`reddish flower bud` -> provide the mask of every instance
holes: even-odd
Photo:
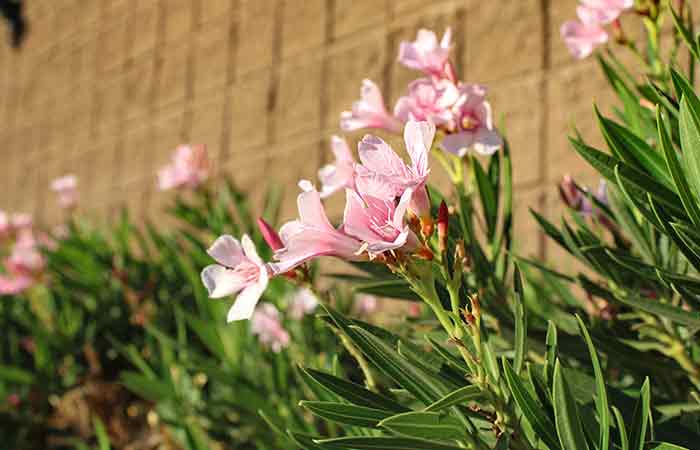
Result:
[[[278,234],[263,218],[259,218],[257,222],[259,229],[264,239],[269,246],[273,251],[277,251],[285,247]]]
[[[449,214],[448,207],[443,199],[439,207],[437,227],[438,235],[438,244],[440,252],[444,252],[447,250],[448,236]]]

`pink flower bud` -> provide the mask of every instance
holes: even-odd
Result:
[[[277,232],[262,218],[258,218],[257,223],[260,231],[264,239],[270,248],[275,252],[285,247],[285,246]]]

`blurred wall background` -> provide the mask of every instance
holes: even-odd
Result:
[[[594,60],[573,61],[558,37],[560,22],[575,15],[576,0],[432,0],[25,0],[30,33],[20,51],[11,50],[8,39],[0,41],[0,180],[0,209],[34,212],[40,220],[53,224],[62,218],[48,185],[53,178],[72,172],[79,176],[82,212],[107,217],[124,204],[136,215],[157,219],[159,208],[171,197],[156,190],[154,175],[179,142],[207,143],[217,170],[232,173],[239,184],[259,197],[267,182],[283,183],[287,188],[286,219],[295,212],[296,180],[315,177],[316,169],[329,159],[328,136],[338,132],[338,115],[358,97],[361,79],[370,78],[379,83],[390,106],[418,74],[395,63],[399,41],[413,39],[418,28],[429,27],[441,34],[447,25],[453,27],[456,44],[452,54],[462,80],[488,84],[495,117],[511,140],[515,166],[518,242],[529,253],[544,256],[547,249],[527,211],[529,206],[556,217],[560,209],[555,185],[565,171],[583,183],[598,183],[566,142],[574,121],[584,135],[597,141],[592,112],[593,100],[607,105],[605,84]],[[331,209],[339,214],[342,200],[331,202]],[[362,133],[350,136],[353,143]]]

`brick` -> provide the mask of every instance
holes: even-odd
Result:
[[[229,147],[230,151],[246,146],[256,146],[268,142],[267,130],[270,119],[268,109],[268,94],[270,87],[271,76],[268,68],[251,73],[230,88],[231,107],[230,130],[230,142]]]
[[[488,98],[492,107],[494,124],[499,127],[503,126],[503,131],[510,144],[513,167],[513,181],[516,186],[535,183],[541,180],[544,175],[542,167],[546,163],[541,160],[543,156],[542,148],[544,144],[540,135],[542,124],[543,106],[537,95],[514,95],[514,93],[537,93],[542,91],[543,86],[543,74],[536,74],[506,82],[495,82],[488,86]]]
[[[221,154],[222,136],[223,128],[224,96],[217,91],[213,91],[208,96],[198,100],[193,108],[192,117],[192,123],[189,142],[200,144],[198,143],[206,144],[210,157],[217,158]]]
[[[341,48],[329,55],[326,64],[328,68],[326,97],[327,107],[327,115],[324,119],[325,128],[337,128],[340,112],[351,109],[353,102],[359,99],[360,87],[363,79],[368,78],[382,86],[382,70],[387,58],[383,35],[378,32],[368,33],[351,48]]]
[[[140,179],[153,176],[153,154],[151,147],[153,143],[151,127],[146,124],[145,126],[133,127],[128,130],[124,137],[123,154],[127,156],[123,158],[122,179],[120,183],[124,182],[128,183]]]
[[[545,195],[544,191],[538,187],[527,189],[519,189],[514,192],[513,206],[514,206],[513,212],[514,228],[513,234],[514,238],[514,248],[517,254],[527,257],[532,257],[537,258],[544,254],[544,242],[541,231],[537,223],[532,216],[530,212],[530,207],[536,211],[543,212]]]
[[[97,93],[97,111],[95,131],[100,135],[112,135],[116,133],[122,117],[122,111],[124,99],[124,73],[120,73],[104,82]]]
[[[153,52],[146,52],[137,57],[129,67],[126,73],[125,100],[125,118],[128,122],[137,119],[142,118],[151,111],[152,103],[154,99],[155,77],[155,57]]]
[[[184,142],[184,121],[185,117],[184,108],[184,104],[180,103],[171,105],[167,108],[159,111],[154,123],[154,139],[151,151],[153,154],[154,166],[158,168],[168,162],[176,146]]]
[[[232,0],[205,0],[200,3],[199,8],[199,20],[200,24],[207,24],[211,21],[215,21],[221,18],[227,18],[231,16],[231,12]]]
[[[280,87],[277,111],[276,133],[278,137],[287,136],[304,131],[319,129],[320,125],[320,102],[321,64],[316,60],[312,60],[302,64],[290,66],[282,66],[280,78]]]
[[[275,13],[278,0],[240,0],[239,10],[240,18],[240,27],[238,31],[235,65],[237,74],[239,75],[272,65],[273,45],[275,29]],[[255,35],[254,39],[248,38]]]
[[[598,103],[604,111],[608,110],[612,95],[595,61],[589,60],[553,71],[550,75],[548,98],[549,102],[548,108],[550,121],[548,129],[548,165],[549,180],[556,181],[566,173],[584,180],[592,180],[596,178],[596,172],[589,165],[585,163],[568,142],[568,136],[572,135],[574,125],[589,145],[602,149],[603,142],[595,120],[593,108],[594,102]]]
[[[107,28],[101,30],[98,37],[99,43],[99,51],[97,61],[97,70],[99,74],[120,70],[125,62],[127,57],[126,49],[127,39],[127,21],[125,16],[115,18],[110,23]]]
[[[301,2],[294,0],[284,0],[283,11],[282,38],[282,56],[287,57],[308,49],[319,46],[324,42],[325,26],[325,6],[326,2],[323,0],[308,0]]]
[[[156,44],[157,34],[160,15],[160,9],[157,3],[154,2],[144,7],[140,5],[139,9],[135,11],[131,14],[129,29],[131,44],[131,55],[136,56],[148,51],[153,50]]]
[[[189,43],[186,39],[177,43],[170,45],[163,49],[163,56],[159,63],[160,64],[159,71],[160,75],[158,83],[158,105],[162,106],[171,103],[184,99],[186,91],[188,55],[189,49]]]
[[[349,35],[359,30],[364,30],[370,28],[375,32],[382,27],[388,13],[388,2],[384,1],[368,0],[343,0],[335,2],[334,14],[334,24],[333,35],[336,39],[340,37]]]
[[[224,17],[223,19],[208,23],[200,32],[197,37],[197,41],[195,61],[195,77],[194,88],[195,96],[199,96],[201,92],[211,87],[221,87],[226,83],[228,70],[230,50],[230,21],[228,17]]]
[[[165,4],[165,42],[168,43],[179,40],[185,37],[191,32],[194,9],[193,0],[168,0]]]
[[[543,51],[541,30],[543,25],[539,0],[505,0],[498,2],[479,2],[466,12],[464,33],[466,41],[465,55],[466,73],[469,80],[476,82],[487,82],[517,75],[541,68]]]

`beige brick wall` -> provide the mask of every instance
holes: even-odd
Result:
[[[494,110],[512,142],[515,165],[517,228],[521,248],[540,256],[547,250],[526,209],[531,206],[550,215],[559,214],[554,184],[564,171],[578,175],[585,183],[597,181],[568,146],[565,139],[574,121],[587,136],[595,136],[591,107],[594,99],[606,103],[604,84],[594,61],[576,62],[569,57],[558,36],[559,23],[574,14],[575,0],[440,0],[26,0],[31,34],[20,52],[13,52],[4,42],[0,49],[0,144],[2,154],[0,209],[31,211],[48,224],[61,219],[48,185],[53,178],[72,171],[80,178],[83,212],[106,215],[126,204],[134,213],[153,215],[170,196],[155,191],[154,174],[179,142],[207,143],[218,169],[234,174],[240,185],[258,196],[267,180],[286,183],[291,201],[294,182],[301,177],[311,177],[328,156],[328,136],[337,132],[338,114],[357,98],[361,78],[370,77],[379,83],[392,105],[407,83],[418,75],[395,63],[399,41],[413,38],[419,26],[441,31],[449,24],[457,34],[453,56],[463,80],[488,84]],[[293,214],[294,204],[290,201],[286,213]]]

